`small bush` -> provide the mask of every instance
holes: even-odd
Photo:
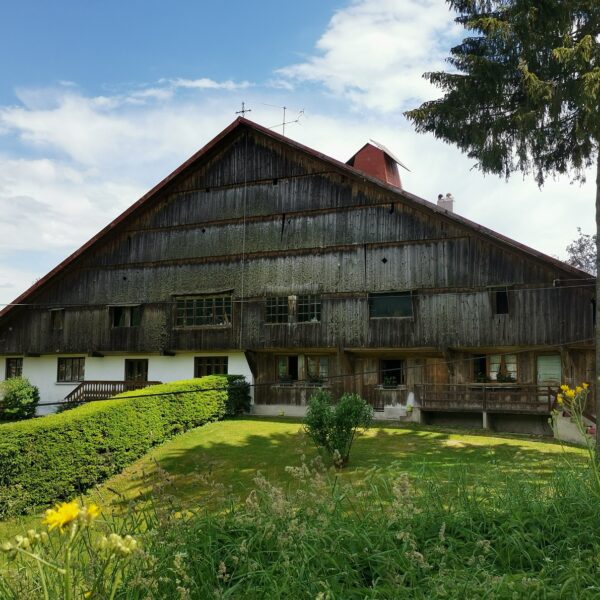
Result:
[[[225,376],[210,376],[199,379],[168,383],[121,394],[114,399],[91,403],[66,412],[20,423],[3,424],[0,428],[0,518],[72,497],[115,474],[144,454],[153,446],[164,441],[172,435],[223,417],[227,398],[227,380]]]
[[[251,403],[250,392],[250,386],[243,375],[228,375],[227,379],[229,386],[226,407],[225,415],[229,417],[234,416],[250,412]]]
[[[348,463],[351,448],[356,432],[360,429],[369,429],[373,416],[372,409],[359,395],[346,393],[341,396],[337,404],[333,405],[331,395],[328,391],[320,390],[310,398],[304,423],[306,432],[318,448],[323,449],[332,459],[337,468],[341,468]]]
[[[34,417],[39,400],[39,392],[38,388],[30,383],[28,379],[21,377],[14,377],[6,380],[0,384],[0,421],[14,421],[28,419]]]

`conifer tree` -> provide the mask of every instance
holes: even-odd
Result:
[[[596,166],[596,229],[600,230],[600,48],[600,0],[446,0],[458,14],[456,21],[466,29],[467,35],[460,44],[450,50],[450,71],[426,73],[425,77],[444,92],[442,98],[426,102],[405,114],[419,132],[432,132],[436,137],[456,145],[471,158],[482,172],[507,176],[517,171],[533,175],[540,186],[548,176],[567,174],[574,180],[584,180],[586,168]],[[596,414],[600,419],[600,352],[596,352]],[[596,323],[600,324],[600,302],[596,302]],[[596,328],[596,348],[600,349],[600,328]],[[600,280],[596,281],[596,297],[600,298]],[[600,427],[596,445],[600,451]]]

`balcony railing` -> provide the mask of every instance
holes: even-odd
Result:
[[[423,410],[470,412],[484,411],[500,413],[533,414],[550,414],[560,390],[558,385],[507,384],[427,384],[415,385],[416,400]]]
[[[84,381],[65,397],[64,401],[68,403],[77,404],[91,401],[107,399],[118,394],[123,392],[141,389],[153,385],[162,383],[158,381]]]

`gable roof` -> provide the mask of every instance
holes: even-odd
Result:
[[[344,174],[360,181],[366,181],[399,196],[415,205],[439,214],[445,218],[473,230],[494,241],[549,265],[577,278],[591,279],[589,274],[463,217],[439,207],[433,203],[368,175],[349,165],[328,156],[245,118],[239,116],[237,119],[123,212],[99,232],[14,300],[11,304],[4,307],[0,312],[0,318],[5,316],[53,280],[85,253],[91,250],[109,234],[130,218],[140,211],[165,188],[200,160],[231,133],[242,127],[249,128],[328,164]]]

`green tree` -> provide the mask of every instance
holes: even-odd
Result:
[[[587,167],[596,166],[596,227],[600,230],[600,32],[600,2],[596,0],[448,0],[448,4],[458,13],[456,20],[468,33],[461,43],[450,50],[448,62],[452,68],[449,72],[426,73],[425,77],[444,92],[441,98],[427,102],[405,114],[419,132],[430,132],[440,139],[454,144],[476,161],[476,166],[484,172],[507,176],[516,171],[533,174],[541,187],[547,176],[566,174],[576,180],[584,180]],[[600,352],[596,352],[597,388],[600,374]],[[596,414],[600,416],[600,392],[596,396]],[[596,329],[596,348],[600,348],[600,328]],[[600,323],[600,302],[596,302],[597,322]],[[600,298],[600,279],[597,284],[596,296]],[[600,427],[596,445],[600,451]]]
[[[305,430],[316,446],[328,454],[337,468],[342,468],[348,463],[350,451],[356,434],[359,429],[365,430],[369,428],[372,422],[373,414],[372,408],[357,394],[346,393],[341,396],[336,404],[332,404],[331,392],[320,390],[309,398],[306,415],[304,422]]]
[[[565,248],[568,254],[567,263],[595,276],[597,272],[596,266],[597,256],[596,257],[597,236],[583,233],[581,228],[577,228],[578,233],[578,237],[570,244]]]
[[[13,421],[31,418],[35,416],[36,409],[40,399],[38,388],[30,383],[28,379],[21,377],[14,377],[3,381],[0,385],[0,421]]]

